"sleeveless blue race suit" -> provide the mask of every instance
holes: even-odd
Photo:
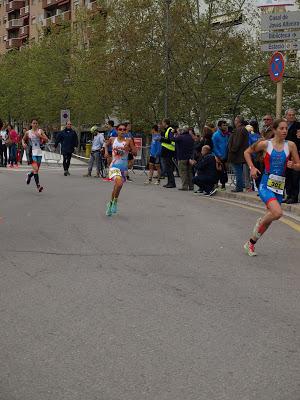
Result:
[[[281,205],[283,198],[283,194],[277,193],[268,187],[268,183],[270,176],[274,175],[280,177],[285,177],[285,174],[290,154],[288,143],[288,141],[284,141],[284,147],[282,151],[275,150],[273,144],[272,140],[269,139],[266,152],[264,159],[265,171],[262,177],[261,182],[259,188],[259,195],[262,201],[267,205],[272,201],[277,200]]]

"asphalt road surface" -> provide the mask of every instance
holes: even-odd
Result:
[[[300,400],[300,233],[283,222],[275,223],[257,247],[258,257],[253,259],[245,255],[242,248],[258,216],[257,211],[171,189],[143,185],[143,176],[135,176],[135,182],[126,184],[120,198],[120,214],[111,218],[105,217],[105,205],[110,195],[112,184],[92,178],[81,178],[84,171],[76,166],[70,177],[64,177],[61,171],[54,167],[41,172],[41,181],[46,190],[40,194],[25,184],[25,172],[0,169],[1,192],[0,213],[1,217],[0,300],[0,400]]]

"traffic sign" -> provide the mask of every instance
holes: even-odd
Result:
[[[279,52],[275,52],[272,56],[269,63],[269,73],[271,80],[275,82],[279,82],[283,78],[285,67],[285,61],[283,55]]]
[[[300,11],[294,11],[290,12],[277,13],[265,14],[261,15],[261,30],[266,31],[280,30],[298,28],[296,29],[300,29]]]
[[[66,109],[67,110],[61,110],[61,125],[63,126],[67,125],[66,124],[70,119],[70,110]]]
[[[266,52],[285,51],[296,51],[300,50],[300,41],[296,41],[294,42],[283,42],[273,43],[275,42],[270,43],[266,43],[261,45],[261,51]]]
[[[293,31],[295,32],[287,31],[282,31],[278,32],[274,31],[275,32],[270,32],[262,33],[261,36],[261,40],[264,41],[294,41],[298,39],[300,39],[300,31]]]

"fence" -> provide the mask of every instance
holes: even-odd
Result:
[[[49,142],[44,146],[44,151],[43,156],[44,154],[44,161],[48,164],[46,165],[52,164],[56,164],[58,165],[61,161],[62,156],[61,153],[61,145],[59,144],[56,149],[54,146],[56,144]]]
[[[139,151],[138,156],[139,157],[135,158],[133,167],[132,172],[134,172],[134,170],[139,170],[143,173],[147,174],[146,171],[147,170],[149,154],[150,146],[142,146]]]

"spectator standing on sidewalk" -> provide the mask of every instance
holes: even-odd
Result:
[[[24,153],[25,151],[23,145],[22,146],[23,139],[27,131],[27,129],[23,128],[22,130],[22,134],[21,132],[19,140],[19,144],[18,148],[19,146],[20,158],[20,163],[22,166]]]
[[[131,151],[129,151],[128,156],[128,168],[126,178],[127,182],[131,182],[133,181],[129,175],[129,170],[132,171],[134,166],[134,161],[135,159]],[[124,136],[124,138],[129,139],[132,141],[133,141],[133,147],[135,147],[134,144],[134,140],[132,130],[132,126],[130,122],[126,123],[125,122],[126,129],[126,133]]]
[[[109,139],[113,137],[117,137],[118,135],[117,130],[114,125],[115,125],[114,121],[112,120],[110,120],[107,122],[108,130],[106,137],[105,135],[106,143],[108,143]],[[107,150],[108,154],[107,160],[108,164],[109,165],[110,165],[112,160],[112,147],[110,144]]]
[[[273,117],[269,114],[268,114],[263,117],[263,126],[261,131],[261,135],[263,139],[268,140],[274,137],[273,128]]]
[[[220,120],[218,123],[218,127],[217,131],[213,134],[212,138],[213,146],[213,152],[217,158],[218,170],[218,176],[221,183],[221,190],[226,190],[226,186],[225,186],[228,181],[228,177],[227,173],[226,164],[228,156],[228,146],[229,140],[228,125],[225,120]]]
[[[212,137],[215,131],[214,131],[212,127],[206,126],[205,126],[203,130],[203,133],[197,146],[197,150],[198,150],[201,152],[202,147],[206,145],[208,145],[213,151],[213,144]]]
[[[0,123],[0,149],[1,165],[2,167],[6,167],[7,165],[7,144],[8,136],[5,125],[4,125],[2,121]]]
[[[161,171],[160,165],[161,159],[161,148],[162,148],[160,140],[161,138],[161,134],[159,133],[159,129],[158,125],[153,125],[151,132],[152,136],[152,139],[150,149],[149,170],[149,176],[147,180],[146,179],[145,184],[151,184],[153,179],[154,169],[155,167],[157,171],[157,179],[155,183],[156,185],[160,185]]]
[[[77,133],[72,129],[72,125],[71,121],[68,121],[64,130],[60,132],[56,140],[55,145],[56,149],[59,143],[61,144],[61,151],[63,155],[63,160],[64,176],[66,176],[70,175],[69,170],[72,154],[73,153],[75,148],[78,147],[78,140]]]
[[[175,155],[175,143],[173,140],[173,129],[171,123],[168,118],[163,119],[161,124],[162,128],[161,140],[162,146],[161,158],[163,166],[164,173],[166,174],[168,180],[166,185],[163,186],[166,188],[175,188],[176,186],[175,179],[173,171],[174,171],[174,164],[173,159]]]
[[[96,126],[91,127],[91,132],[94,136],[90,157],[88,164],[88,173],[83,177],[91,177],[91,175],[94,163],[96,164],[96,173],[95,177],[99,178],[100,176],[101,151],[102,148],[104,143],[104,135],[100,132],[98,127]]]
[[[27,163],[28,165],[32,164],[32,147],[30,142],[29,142],[25,150]],[[22,133],[22,142],[25,135],[28,130],[32,129],[32,127],[31,125],[29,129],[25,128],[23,128]]]
[[[181,134],[177,134],[173,139],[176,145],[177,158],[178,162],[179,172],[182,183],[182,187],[179,189],[184,191],[193,190],[194,187],[193,182],[193,167],[189,161],[193,158],[194,146],[194,140],[192,136],[189,132],[189,127],[184,127]]]
[[[262,175],[264,172],[264,164],[259,154],[253,153],[251,156],[253,164],[260,172],[255,179],[255,184],[257,189],[258,189],[260,184]],[[259,126],[257,121],[256,120],[252,120],[248,123],[252,128],[253,129],[249,131],[249,147],[251,146],[258,141],[261,140],[261,135],[259,131]],[[251,189],[254,190],[254,184]]]
[[[7,127],[8,134],[9,150],[9,161],[11,169],[15,164],[15,168],[16,167],[18,166],[17,161],[17,148],[19,140],[19,136],[17,132],[13,128],[11,124],[8,124]]]
[[[245,128],[245,119],[241,116],[237,116],[235,119],[235,125],[236,129],[231,135],[229,139],[228,148],[228,161],[232,164],[234,171],[236,179],[236,188],[231,191],[233,192],[243,192],[244,185],[243,172],[243,166],[245,163],[244,152],[248,147],[249,139],[248,132]]]
[[[288,168],[286,171],[286,192],[287,198],[283,201],[289,204],[298,203],[299,191],[300,171],[293,170]],[[296,111],[293,109],[288,109],[285,116],[288,124],[288,132],[286,140],[294,142],[296,144],[299,154],[300,152],[300,141],[297,136],[297,132],[300,128],[300,123],[296,117]]]

